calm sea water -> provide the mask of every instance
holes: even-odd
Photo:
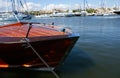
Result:
[[[66,17],[54,18],[48,18],[36,19],[34,18],[30,21],[35,21],[45,23],[50,23],[54,22],[56,24],[54,25],[69,27],[75,32],[81,33],[80,34],[80,38],[65,61],[63,65],[62,65],[57,68],[57,72],[61,78],[120,78],[120,16],[97,16],[93,17],[70,17],[64,18]],[[49,72],[42,72],[38,70],[33,70],[19,69],[15,70],[9,69],[11,70],[0,70],[0,78],[56,78]]]

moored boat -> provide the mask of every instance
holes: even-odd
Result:
[[[57,26],[43,24],[39,23],[25,22],[17,22],[17,23],[1,26],[0,27],[0,64],[0,68],[19,68],[23,67],[34,68],[45,68],[46,66],[43,61],[38,57],[40,56],[50,67],[54,68],[63,62],[68,55],[70,51],[76,42],[79,37],[79,34],[71,32],[71,30],[67,28],[63,28],[61,32]],[[35,52],[39,53],[38,54],[37,56]]]
[[[115,14],[120,15],[120,10],[116,11],[114,11]]]
[[[21,0],[10,0],[11,5],[8,6],[8,0],[5,1],[6,2],[6,11],[2,13],[0,13],[0,21],[21,21],[21,20],[30,20],[33,16],[29,14],[29,12],[27,11],[28,10],[26,5],[26,2]],[[9,7],[11,7],[12,11],[11,10],[9,10]],[[24,5],[24,6],[23,6]],[[26,6],[26,7],[25,6]],[[25,8],[26,8],[26,9]],[[16,19],[17,18],[17,19]]]

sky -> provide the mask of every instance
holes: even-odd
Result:
[[[83,6],[84,0],[26,0],[27,4],[29,10],[40,10],[44,9],[48,10],[56,8],[61,9],[66,9],[64,10],[69,9],[79,9],[80,7],[83,8]],[[120,4],[120,0],[86,0],[87,2],[88,7],[93,7],[91,8],[95,7],[93,8],[100,7],[102,6],[100,5],[104,5],[106,7],[111,7],[118,6]],[[5,2],[6,0],[0,0],[0,11],[5,9],[2,8],[5,8],[6,3]],[[8,0],[6,1],[10,2],[12,0]],[[10,5],[8,2],[9,5],[7,6],[11,6]],[[25,0],[20,0],[23,1]]]

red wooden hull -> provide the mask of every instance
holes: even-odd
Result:
[[[13,36],[15,37],[11,36],[13,37],[5,36],[1,35],[0,40],[0,68],[9,67],[9,68],[12,67],[47,67],[44,64],[38,57],[34,52],[27,44],[24,39],[24,37],[19,37]],[[33,47],[45,61],[50,67],[55,67],[64,61],[65,58],[69,53],[72,48],[79,37],[78,35],[70,35],[72,36],[60,35],[45,36],[41,36],[43,37],[36,35],[38,36],[30,36],[29,38],[29,42]]]

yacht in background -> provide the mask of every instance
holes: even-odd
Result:
[[[2,13],[4,14],[0,14],[0,20],[7,21],[16,21],[16,17],[19,19],[20,20],[28,20],[32,18],[31,16],[21,13],[16,14],[16,16],[15,15],[14,13]]]
[[[87,16],[87,11],[81,11],[81,16]]]
[[[24,10],[24,13],[23,11],[19,11],[18,8],[19,6],[19,8],[24,8],[23,3],[21,0],[11,0],[12,11],[9,11],[8,8],[8,4],[7,6],[8,2],[7,4],[8,0],[6,0],[6,12],[1,13],[0,16],[0,20],[7,21],[14,21],[18,20],[16,21],[20,20],[18,21],[23,20],[28,20],[32,18],[32,16],[27,12],[29,11]],[[25,3],[24,2],[24,4],[25,4]],[[22,10],[23,10],[24,9],[22,9]],[[16,20],[16,18],[17,18],[17,19]]]
[[[113,11],[115,14],[120,15],[120,10],[115,10],[117,11]]]
[[[39,18],[47,18],[51,16],[47,14],[43,14],[41,15],[37,15],[34,17]]]
[[[87,1],[85,0],[83,0],[83,10],[81,12],[81,16],[87,16],[87,12],[88,13],[86,10],[87,6]]]
[[[65,15],[65,13],[63,13],[55,11],[55,13],[54,11],[51,15],[50,13],[50,17],[64,17]]]

